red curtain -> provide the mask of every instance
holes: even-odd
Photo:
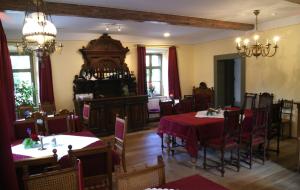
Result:
[[[44,103],[47,102],[53,104],[54,104],[54,94],[53,90],[52,73],[51,62],[49,54],[48,56],[44,56],[40,58],[39,59],[39,80],[40,98],[40,103]]]
[[[181,97],[181,92],[180,85],[178,68],[177,59],[176,47],[173,46],[169,48],[168,66],[168,72],[169,90],[169,95],[174,97],[176,99],[180,99]]]
[[[137,54],[138,72],[138,86],[137,91],[138,95],[143,95],[147,94],[146,76],[146,48],[142,46],[138,46],[137,49]]]
[[[3,29],[1,19],[0,22],[0,117],[1,115],[0,124],[0,150],[1,154],[0,159],[0,175],[1,189],[17,190],[18,188],[16,175],[13,161],[12,157],[11,146],[10,148],[11,142],[12,137],[13,139],[13,123],[15,119],[15,114],[14,91],[13,78],[12,69],[8,47],[6,37]]]

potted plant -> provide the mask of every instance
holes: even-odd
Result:
[[[23,81],[19,83],[16,83],[15,86],[15,99],[16,105],[17,107],[22,106],[33,106],[34,104],[33,99],[34,93],[35,95],[35,90],[33,86]]]
[[[153,83],[149,83],[148,88],[148,93],[151,98],[154,94],[155,88],[156,87],[151,84]]]

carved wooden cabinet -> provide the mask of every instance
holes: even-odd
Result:
[[[82,108],[84,102],[90,104],[90,118],[88,124],[88,128],[97,135],[103,136],[114,134],[114,126],[116,114],[119,114],[121,117],[128,116],[128,132],[143,129],[147,118],[147,108],[148,96],[136,96],[136,79],[133,73],[129,69],[124,61],[127,53],[130,49],[123,47],[120,41],[113,39],[107,34],[103,34],[100,38],[90,41],[88,45],[79,50],[82,54],[84,61],[78,76],[77,74],[73,82],[74,100],[75,110],[78,115],[82,116]],[[93,98],[82,100],[77,96],[91,94]]]

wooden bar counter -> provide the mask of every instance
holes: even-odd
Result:
[[[143,129],[147,120],[147,108],[148,96],[125,96],[123,97],[117,97],[96,99],[84,102],[90,104],[90,117],[88,126],[90,130],[98,136],[105,136],[109,135],[114,134],[114,129],[116,113],[121,117],[127,116],[128,120],[128,132],[137,131]]]

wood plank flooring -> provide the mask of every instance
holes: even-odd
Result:
[[[235,190],[300,190],[300,173],[295,171],[297,165],[296,140],[294,139],[288,139],[281,141],[280,149],[281,151],[278,158],[274,153],[270,153],[270,160],[266,161],[265,165],[255,162],[251,170],[246,167],[241,168],[240,172],[236,172],[233,168],[226,168],[225,177],[221,177],[219,172],[213,169],[204,170],[202,166],[203,161],[202,152],[203,151],[199,150],[199,159],[197,163],[198,167],[193,167],[189,164],[190,158],[185,151],[180,152],[176,152],[174,156],[168,155],[166,151],[162,152],[160,146],[160,138],[156,133],[156,129],[154,128],[149,130],[128,134],[126,148],[126,159],[128,168],[135,168],[145,164],[151,165],[156,163],[156,155],[163,155],[166,166],[166,177],[167,181],[172,181],[187,176],[195,174],[199,174],[209,179],[230,189]],[[149,126],[155,126],[157,123],[150,123]],[[211,157],[217,153],[215,152],[211,152]]]

